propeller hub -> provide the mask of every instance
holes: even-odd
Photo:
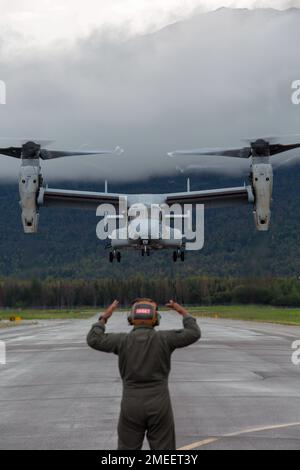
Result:
[[[269,157],[270,155],[270,145],[268,141],[261,139],[259,139],[254,142],[251,143],[252,152],[253,156],[262,157]]]
[[[40,145],[33,142],[29,141],[22,146],[22,159],[38,159],[40,155]]]

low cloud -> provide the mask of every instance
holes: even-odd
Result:
[[[175,166],[198,165],[199,159],[172,160],[165,156],[166,152],[175,149],[213,146],[238,145],[241,138],[265,135],[300,133],[300,107],[291,103],[291,83],[300,77],[298,56],[300,11],[291,9],[283,12],[272,10],[223,10],[196,15],[190,19],[170,26],[156,33],[129,39],[124,31],[108,30],[94,33],[84,40],[78,40],[74,46],[63,49],[63,43],[40,53],[35,52],[9,58],[3,55],[1,60],[0,79],[7,83],[7,104],[0,107],[1,137],[49,138],[58,141],[54,147],[77,149],[85,144],[91,148],[123,146],[127,152],[121,157],[86,157],[43,162],[43,168],[46,179],[102,180],[106,178],[122,181],[175,173]],[[248,163],[230,159],[221,161],[202,159],[204,172],[210,171],[212,165],[214,171],[247,172]],[[19,162],[3,157],[1,161],[1,179],[16,177]]]

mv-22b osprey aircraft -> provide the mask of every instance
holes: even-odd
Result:
[[[122,154],[121,149],[117,147],[115,151],[65,151],[49,150],[43,147],[50,142],[23,142],[18,146],[0,147],[0,154],[11,157],[21,159],[19,182],[20,203],[22,214],[22,221],[25,233],[37,233],[40,207],[60,207],[96,210],[100,204],[110,204],[118,210],[120,205],[120,199],[125,198],[128,206],[141,204],[148,209],[140,221],[140,228],[138,236],[130,237],[129,232],[127,237],[111,237],[109,260],[121,261],[121,249],[133,248],[141,251],[142,255],[150,255],[151,250],[172,249],[174,262],[179,258],[184,262],[185,254],[185,245],[184,234],[178,235],[175,228],[170,228],[170,236],[167,240],[161,236],[161,222],[160,218],[150,221],[153,229],[153,223],[157,225],[158,237],[152,238],[149,228],[150,209],[152,205],[195,204],[203,204],[206,208],[242,204],[252,204],[255,224],[258,231],[268,231],[270,223],[273,183],[273,171],[270,157],[281,153],[300,148],[300,143],[284,145],[273,138],[252,139],[247,146],[242,148],[222,149],[202,149],[170,152],[169,156],[195,155],[232,157],[250,159],[250,177],[249,184],[244,186],[195,191],[188,190],[184,192],[159,194],[133,194],[129,195],[105,192],[96,192],[54,189],[44,185],[41,172],[40,159],[45,160],[81,155]]]

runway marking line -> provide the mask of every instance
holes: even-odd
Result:
[[[289,423],[277,425],[261,426],[262,427],[251,428],[244,430],[231,433],[225,434],[219,437],[213,437],[202,440],[182,447],[176,450],[191,450],[195,449],[199,447],[203,447],[207,445],[218,441],[224,438],[240,436],[245,434],[249,434],[259,432],[273,430],[286,428],[300,426],[300,422],[296,422],[294,423]]]

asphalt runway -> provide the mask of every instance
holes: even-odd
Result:
[[[177,448],[185,449],[300,449],[300,366],[291,364],[292,342],[300,339],[300,327],[296,327],[214,319],[199,319],[203,337],[198,343],[174,353],[170,385],[177,431]],[[0,340],[5,341],[7,346],[7,365],[0,365],[0,449],[115,449],[117,440],[116,432],[121,394],[121,382],[118,375],[117,357],[91,350],[86,344],[85,339],[92,321],[76,320],[72,321],[44,321],[37,325],[0,330]],[[116,313],[109,322],[108,331],[127,331],[126,314]],[[161,328],[180,328],[182,319],[175,313],[163,313]]]

